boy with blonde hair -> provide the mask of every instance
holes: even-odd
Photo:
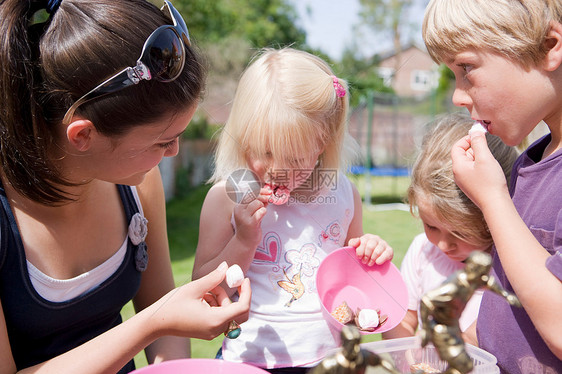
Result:
[[[495,355],[503,373],[562,372],[562,325],[559,321],[562,299],[562,196],[559,189],[562,184],[562,50],[562,2],[555,0],[475,0],[467,1],[431,0],[426,10],[423,27],[423,36],[429,52],[435,61],[446,64],[455,74],[456,84],[453,99],[455,105],[466,108],[474,119],[485,125],[490,133],[498,136],[508,145],[518,145],[542,119],[551,132],[532,144],[515,162],[509,189],[502,171],[488,149],[486,139],[480,131],[459,139],[452,150],[453,170],[457,184],[482,211],[494,240],[494,271],[503,288],[517,295],[524,308],[515,308],[489,292],[484,293],[477,324],[479,346]]]

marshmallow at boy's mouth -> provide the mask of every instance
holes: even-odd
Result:
[[[487,133],[487,126],[481,121],[475,121],[471,128],[469,129],[468,133],[469,135],[475,132],[478,132]]]

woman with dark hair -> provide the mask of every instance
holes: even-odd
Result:
[[[232,321],[242,322],[247,319],[251,293],[248,280],[240,288],[240,300],[232,304],[221,287],[228,266],[224,263],[206,277],[174,289],[166,232],[164,192],[157,165],[162,158],[177,155],[179,138],[194,114],[204,86],[204,68],[192,44],[184,20],[168,0],[161,9],[144,0],[2,0],[0,8],[0,373],[12,373],[18,370],[79,373],[128,372],[134,370],[133,357],[145,347],[149,363],[189,356],[189,337],[211,339],[225,331]],[[122,323],[120,309],[132,298],[137,314]],[[48,11],[44,22],[36,21],[44,10]]]

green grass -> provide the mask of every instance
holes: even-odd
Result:
[[[349,178],[355,185],[363,198],[364,199],[366,192],[370,190],[371,200],[371,204],[380,204],[403,203],[405,200],[406,191],[409,185],[409,177],[393,177],[387,176],[377,177],[371,176],[370,178],[363,175],[350,175]]]
[[[395,252],[393,263],[399,267],[411,241],[422,229],[420,222],[407,211],[399,210],[381,210],[378,204],[395,203],[402,203],[409,181],[408,177],[372,177],[370,181],[371,189],[371,204],[364,204],[363,215],[364,231],[378,235],[388,242],[393,248]],[[202,186],[185,193],[184,197],[170,201],[167,205],[167,219],[172,267],[176,284],[180,285],[190,281],[198,235],[199,216],[203,200],[210,186]],[[213,358],[221,344],[223,337],[222,335],[211,341],[192,339],[192,358]],[[366,189],[364,176],[350,176],[363,197]],[[137,368],[145,366],[147,362],[143,352],[135,357]],[[134,312],[130,302],[123,310],[123,318],[129,318]],[[380,334],[364,335],[364,342],[380,340]]]

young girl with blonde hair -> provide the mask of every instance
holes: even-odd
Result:
[[[472,251],[477,250],[490,252],[493,241],[481,211],[462,191],[455,183],[452,169],[451,148],[458,139],[468,133],[474,122],[467,114],[455,113],[440,118],[430,125],[422,141],[421,148],[412,169],[411,183],[408,189],[408,200],[412,214],[419,216],[423,223],[424,233],[418,235],[412,242],[401,264],[401,271],[408,288],[409,298],[408,312],[403,320],[397,327],[383,334],[383,338],[394,338],[414,335],[421,324],[419,317],[420,300],[425,293],[438,287],[447,277],[465,266],[464,262]],[[497,137],[488,134],[487,138],[492,152],[504,171],[505,177],[509,180],[511,168],[517,156],[517,151],[512,147],[507,146]],[[464,309],[459,320],[461,331],[465,332],[476,320],[483,291],[479,290],[472,297]],[[475,343],[475,337],[465,333],[465,341]]]
[[[222,349],[224,360],[249,363],[276,372],[305,372],[338,345],[337,339],[322,316],[315,283],[315,276],[321,261],[332,251],[346,245],[355,246],[358,259],[369,264],[380,264],[392,258],[392,249],[377,236],[362,233],[362,203],[358,192],[344,173],[353,143],[346,129],[348,103],[347,82],[336,77],[325,62],[312,54],[289,48],[279,50],[265,49],[242,75],[234,100],[231,114],[220,136],[216,157],[216,169],[211,181],[216,182],[206,197],[201,214],[200,233],[194,268],[194,278],[202,277],[222,261],[239,265],[252,283],[252,304],[249,321],[243,324],[241,334],[236,340],[225,339]],[[228,197],[226,180],[239,169],[248,169],[255,177],[257,188],[254,201],[239,205]]]

